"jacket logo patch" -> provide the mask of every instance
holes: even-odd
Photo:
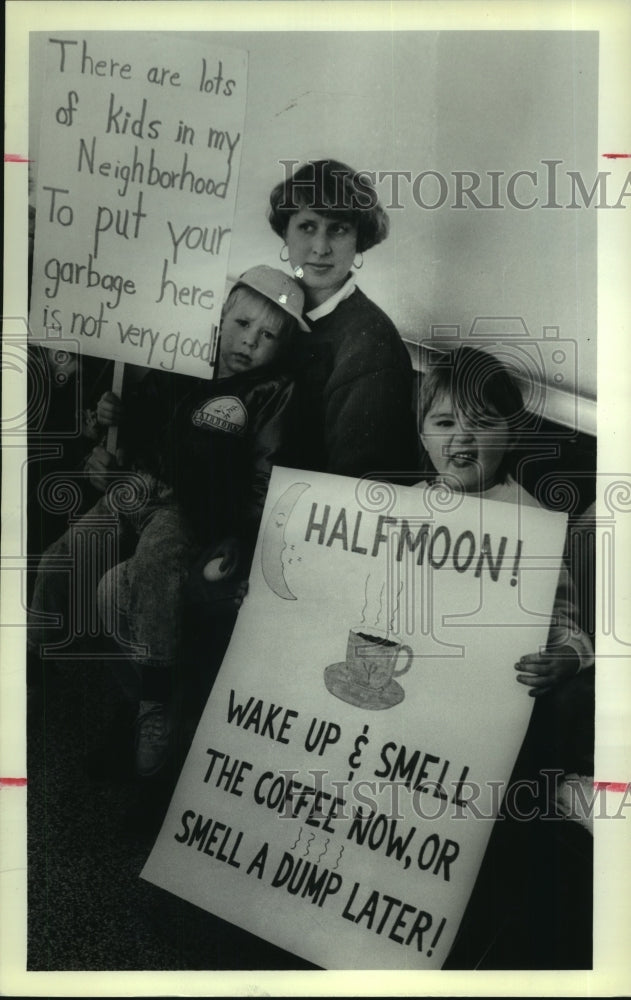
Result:
[[[224,396],[210,399],[201,405],[192,415],[192,422],[197,427],[205,427],[209,429],[218,430],[237,435],[243,434],[247,426],[248,420],[247,410],[239,398],[231,396]]]

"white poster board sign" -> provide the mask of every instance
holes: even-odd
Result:
[[[48,36],[37,180],[36,233],[30,318],[30,336],[53,348],[60,337],[75,339],[83,353],[144,366],[210,378],[215,351],[226,275],[243,136],[247,79],[247,52],[172,37],[166,49],[163,37],[151,33],[109,32],[58,32]]]
[[[545,644],[564,540],[565,516],[529,507],[453,496],[437,489],[397,488],[321,474],[274,470],[246,598],[226,657],[203,715],[160,834],[142,877],[325,968],[437,968],[444,963],[468,900],[505,787],[528,724],[532,700],[512,668],[519,656]]]

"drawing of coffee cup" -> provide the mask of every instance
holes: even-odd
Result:
[[[352,630],[349,630],[346,659],[346,666],[349,677],[353,683],[378,691],[385,689],[392,681],[394,677],[400,676],[410,669],[413,657],[413,651],[409,646],[398,643],[394,640]],[[407,661],[402,668],[396,669],[398,659],[403,653],[407,654]]]

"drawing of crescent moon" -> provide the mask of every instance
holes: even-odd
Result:
[[[261,565],[264,578],[271,590],[278,596],[286,600],[296,600],[295,596],[288,587],[285,577],[282,555],[286,546],[285,537],[285,531],[291,514],[300,497],[309,487],[308,483],[297,482],[293,484],[283,493],[274,506],[268,518],[264,531],[261,556]]]

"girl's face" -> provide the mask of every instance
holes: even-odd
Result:
[[[453,489],[467,493],[476,493],[485,491],[495,484],[498,470],[506,454],[512,446],[512,437],[507,420],[490,408],[474,422],[467,418],[455,407],[450,392],[444,391],[436,394],[422,424],[421,440],[441,481],[448,483]]]
[[[325,301],[341,287],[346,279],[356,254],[357,234],[356,228],[350,220],[330,218],[305,207],[290,216],[285,236],[291,268],[301,267],[304,275],[299,281],[305,292],[308,306],[313,308]]]

